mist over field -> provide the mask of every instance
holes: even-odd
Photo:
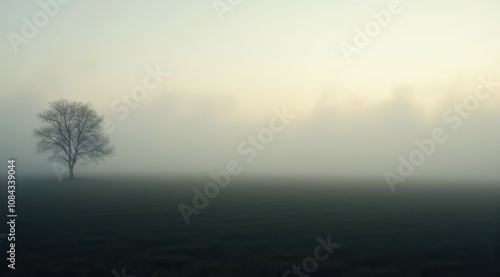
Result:
[[[118,150],[111,162],[79,170],[80,176],[146,173],[167,176],[174,173],[205,174],[222,166],[230,159],[243,156],[237,151],[240,144],[266,126],[273,116],[273,109],[286,109],[297,116],[245,169],[245,174],[288,174],[383,177],[385,170],[396,170],[399,155],[408,156],[414,147],[414,140],[428,138],[435,127],[445,128],[450,139],[414,174],[418,177],[487,180],[500,180],[496,171],[500,161],[497,143],[500,135],[495,126],[499,119],[500,99],[497,94],[481,102],[458,130],[452,130],[458,110],[443,119],[446,110],[462,103],[481,83],[479,78],[497,80],[500,40],[494,35],[500,28],[495,12],[500,8],[496,1],[453,1],[408,3],[401,2],[400,13],[392,16],[390,23],[361,53],[352,55],[353,62],[348,64],[338,43],[354,43],[356,25],[361,28],[373,19],[369,12],[383,10],[389,2],[355,3],[324,2],[307,5],[298,1],[278,3],[245,3],[224,14],[224,20],[220,21],[211,3],[191,4],[174,1],[152,1],[147,6],[137,3],[111,3],[71,1],[60,5],[58,13],[26,44],[16,44],[17,54],[9,38],[1,41],[2,75],[1,90],[2,156],[17,156],[26,174],[51,174],[52,169],[44,157],[34,155],[31,131],[38,126],[34,113],[43,109],[50,102],[61,98],[92,103],[109,121],[114,128],[110,135]],[[4,2],[1,33],[22,35],[22,16],[29,18],[42,8],[36,4]],[[152,72],[157,74],[147,81],[155,86],[138,100],[132,97],[134,90]]]
[[[0,272],[9,276],[348,276],[500,276],[500,146],[500,76],[499,1],[442,0],[304,1],[295,0],[119,1],[41,0],[37,1],[0,1],[0,157],[7,163],[0,176],[8,184],[0,192],[6,220],[11,220],[15,201],[17,223],[0,228],[0,253],[15,254],[17,270],[9,268],[3,254]],[[8,245],[15,236],[16,246]]]

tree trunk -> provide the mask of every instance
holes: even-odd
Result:
[[[73,166],[69,166],[69,176],[70,180],[74,179],[73,168]]]

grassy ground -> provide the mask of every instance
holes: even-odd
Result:
[[[326,239],[328,235],[341,245],[327,260],[319,263],[318,268],[309,276],[500,276],[500,186],[493,184],[480,184],[410,183],[400,186],[393,195],[385,184],[366,181],[325,181],[258,179],[237,179],[221,191],[199,215],[193,216],[191,224],[186,225],[178,209],[179,202],[192,203],[193,187],[202,188],[208,179],[137,179],[82,180],[60,183],[47,180],[18,180],[17,197],[16,271],[8,271],[3,257],[0,271],[1,276],[104,276],[113,277],[113,269],[121,275],[121,268],[126,268],[126,275],[139,277],[162,276],[280,276],[294,264],[300,265],[304,259],[314,254],[318,237]],[[3,239],[0,245],[4,257],[8,242]],[[6,199],[6,191],[0,191],[0,199]],[[8,231],[5,226],[0,228],[0,233]]]

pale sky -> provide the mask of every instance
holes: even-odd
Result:
[[[65,4],[58,4],[58,9],[28,42],[13,47],[9,34],[22,36],[23,16],[32,22],[35,14],[45,11],[37,1],[0,1],[0,107],[2,134],[1,157],[18,157],[27,174],[52,174],[50,164],[43,156],[35,156],[31,131],[38,126],[34,114],[46,107],[49,102],[64,98],[74,101],[92,102],[99,111],[116,124],[110,136],[117,148],[117,156],[100,165],[75,170],[75,174],[138,173],[166,174],[181,173],[205,173],[211,170],[220,170],[229,159],[245,160],[236,151],[240,143],[266,126],[273,115],[272,109],[286,107],[298,117],[266,147],[252,163],[242,163],[245,173],[262,174],[297,174],[382,177],[385,171],[397,169],[399,155],[407,156],[414,148],[414,139],[424,139],[436,127],[447,129],[450,139],[416,171],[415,176],[433,178],[443,177],[500,180],[498,169],[500,162],[498,123],[500,119],[500,92],[484,101],[460,129],[452,131],[442,117],[445,111],[474,92],[479,76],[491,76],[500,81],[500,2],[496,0],[480,0],[400,1],[401,8],[360,53],[352,55],[352,63],[348,63],[339,45],[344,42],[353,45],[357,27],[363,29],[373,18],[371,12],[386,9],[390,1],[335,1],[261,0],[243,1],[220,19],[212,0],[198,1],[88,1],[72,0]],[[126,95],[148,74],[147,66],[171,73],[122,121],[111,105]]]

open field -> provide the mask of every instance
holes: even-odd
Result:
[[[60,183],[48,180],[24,180],[19,178],[17,188],[18,217],[16,227],[16,271],[7,270],[6,263],[2,258],[1,276],[48,276],[52,277],[91,276],[113,276],[112,270],[119,272],[125,266],[127,275],[139,277],[160,276],[280,276],[294,264],[301,264],[304,259],[312,255],[319,237],[325,239],[330,234],[332,241],[342,244],[326,261],[319,262],[318,269],[309,276],[500,276],[500,187],[496,184],[481,184],[409,183],[398,187],[392,194],[386,184],[366,181],[321,181],[265,179],[234,179],[198,216],[193,216],[191,224],[186,225],[178,209],[180,202],[191,204],[194,187],[202,188],[208,179],[164,179],[80,180]],[[1,249],[4,257],[7,245],[2,239]],[[1,190],[0,197],[6,200],[6,190]],[[4,225],[0,233],[8,230]]]

